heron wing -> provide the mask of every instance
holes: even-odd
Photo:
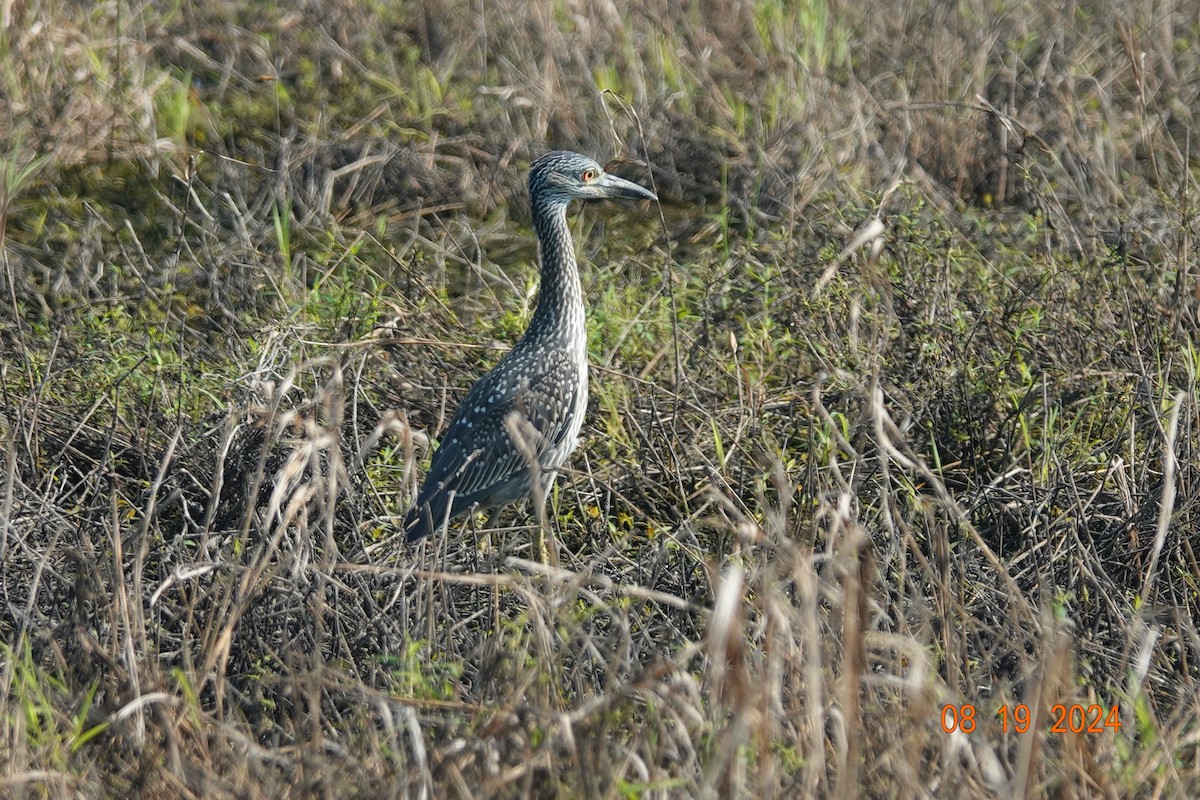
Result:
[[[516,350],[473,386],[453,417],[432,460],[417,501],[406,522],[410,541],[426,535],[448,517],[453,518],[475,506],[489,508],[510,503],[531,492],[531,456],[539,468],[557,469],[558,463],[547,464],[548,457],[563,446],[582,381],[577,364],[566,349],[548,350]]]

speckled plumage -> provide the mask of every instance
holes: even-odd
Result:
[[[544,493],[577,445],[587,403],[588,376],[585,313],[573,243],[566,219],[566,208],[572,199],[607,198],[656,199],[653,193],[636,184],[607,174],[592,158],[569,152],[550,152],[537,159],[530,167],[529,186],[541,262],[539,300],[528,329],[511,351],[469,391],[442,438],[417,499],[404,522],[407,541],[415,541],[441,528],[445,523],[472,510],[497,508],[531,494],[535,474]]]

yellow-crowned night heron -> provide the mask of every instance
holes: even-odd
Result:
[[[622,198],[655,200],[656,196],[642,186],[606,173],[596,161],[572,152],[551,152],[536,159],[529,170],[529,189],[541,261],[539,299],[528,329],[511,351],[469,391],[446,430],[415,503],[405,518],[406,539],[413,542],[444,526],[449,520],[475,510],[495,509],[532,494],[543,501],[557,473],[576,446],[586,407],[588,377],[585,312],[572,238],[566,220],[567,205],[574,199]]]

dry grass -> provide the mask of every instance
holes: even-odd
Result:
[[[1097,4],[1065,11],[976,0],[958,5],[743,2],[592,4],[321,3],[290,10],[233,2],[163,9],[43,0],[0,7],[0,794],[17,797],[1192,797],[1200,794],[1199,429],[1193,118],[1200,93],[1197,4]],[[534,295],[523,168],[549,146],[644,160],[621,169],[659,189],[660,215],[598,206],[578,213],[595,381],[583,446],[551,499],[560,563],[547,567],[532,557],[533,520],[516,508],[486,535],[474,525],[408,549],[394,533],[429,449],[464,390],[523,328]],[[1082,733],[1052,731],[1056,704],[1118,708],[1122,727]],[[944,707],[975,706],[976,729],[946,733]],[[1003,730],[998,708],[1032,708],[1032,731]]]

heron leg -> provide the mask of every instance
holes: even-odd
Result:
[[[500,506],[490,510],[482,529],[482,544],[477,549],[477,553],[482,548],[488,548],[487,563],[487,571],[494,572],[500,554],[499,547],[491,547],[491,532],[500,513]],[[501,619],[500,608],[500,586],[494,582],[491,586],[491,603],[493,623],[492,631],[499,631]]]
[[[556,568],[560,567],[559,550],[556,537],[550,523],[546,508],[548,489],[553,483],[553,473],[545,486],[535,484],[534,489],[531,493],[531,498],[534,508],[537,526],[533,536],[533,557],[544,564],[548,564]]]

